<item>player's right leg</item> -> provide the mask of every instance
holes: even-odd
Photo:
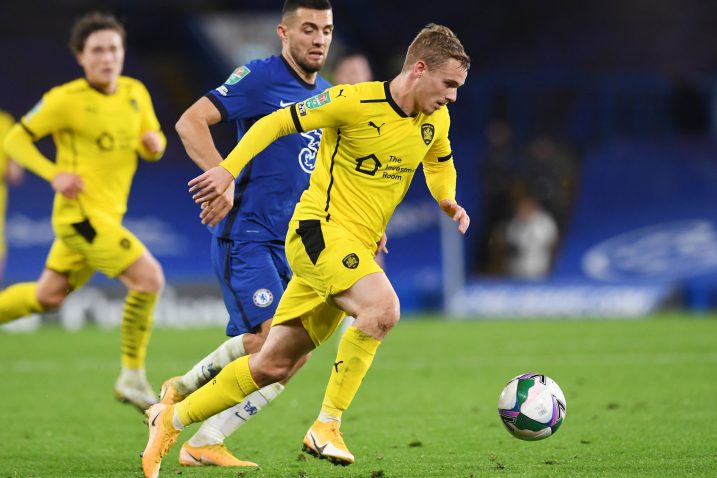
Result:
[[[208,381],[230,362],[242,356],[258,352],[266,339],[278,302],[287,284],[290,270],[285,257],[283,245],[261,242],[244,242],[212,237],[212,261],[230,318],[226,333],[233,336],[201,360],[189,371],[182,376],[170,379],[163,385],[160,397],[164,403],[176,403]],[[256,415],[282,392],[284,383],[274,383],[252,393],[233,407],[204,421],[199,429],[182,447],[180,463],[184,465],[253,466],[256,464],[234,458],[224,444],[224,440]],[[297,365],[297,370],[306,360],[302,360]]]
[[[212,236],[211,243],[211,254],[212,266],[220,288],[229,317],[229,322],[226,329],[227,334],[230,338],[198,362],[182,376],[169,379],[163,386],[163,390],[160,394],[165,403],[175,403],[206,383],[232,361],[244,355],[257,352],[261,347],[266,337],[279,300],[287,284],[290,271],[283,252],[283,247],[264,243],[246,242]]]
[[[5,323],[34,314],[58,309],[68,294],[69,281],[66,276],[45,268],[37,282],[30,282],[14,284],[0,292],[0,324]]]
[[[51,248],[46,263],[46,267],[36,282],[19,283],[9,286],[0,293],[0,324],[37,313],[57,310],[71,292],[85,284],[93,274],[93,270],[85,263],[83,257],[70,249],[60,240],[56,238]]]
[[[142,456],[142,465],[146,477],[157,477],[163,456],[167,454],[184,426],[202,421],[240,402],[249,395],[264,386],[286,379],[299,361],[314,348],[314,344],[307,332],[298,321],[294,324],[272,327],[262,350],[257,355],[241,357],[228,365],[212,380],[176,405],[156,404],[147,411],[149,419],[149,438]],[[250,366],[250,361],[253,356],[256,364]]]

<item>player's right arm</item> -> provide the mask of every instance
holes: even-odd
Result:
[[[274,112],[262,118],[251,127],[223,162],[189,182],[190,190],[196,203],[204,203],[218,197],[240,173],[250,160],[277,139],[288,134],[330,127],[339,127],[351,120],[353,113],[350,93],[346,93],[341,100],[336,101],[339,91],[339,87],[332,87],[319,94],[302,102]],[[342,90],[348,89],[346,85],[341,85]],[[331,98],[336,99],[332,103]]]
[[[204,171],[218,165],[223,159],[215,145],[209,127],[221,122],[221,113],[213,103],[206,97],[202,97],[186,110],[177,122],[175,128],[190,159]]]
[[[3,146],[7,154],[13,158],[17,163],[51,183],[53,189],[71,199],[84,190],[83,180],[75,174],[59,171],[54,163],[47,158],[35,147],[34,142],[55,131],[61,130],[67,127],[67,112],[62,110],[68,107],[64,101],[64,95],[53,90],[43,96],[42,100],[12,128],[5,139]]]
[[[249,161],[277,139],[288,134],[297,132],[289,110],[292,106],[274,112],[261,119],[250,128],[226,159],[189,182],[190,190],[196,203],[203,203],[211,201],[225,192]]]
[[[206,96],[201,98],[186,110],[177,122],[175,128],[190,159],[204,171],[218,165],[223,159],[216,147],[210,132],[210,126],[217,124],[222,120],[221,112]],[[209,203],[205,203],[200,216],[203,223],[214,225],[226,216],[233,206],[234,186],[233,181],[222,194]]]

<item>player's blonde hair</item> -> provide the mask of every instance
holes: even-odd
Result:
[[[420,60],[424,61],[429,69],[435,69],[440,67],[451,58],[457,60],[463,69],[468,70],[470,66],[470,58],[466,53],[462,44],[455,34],[447,27],[440,25],[430,23],[421,30],[409,46],[403,67],[403,71],[409,70],[416,62]]]

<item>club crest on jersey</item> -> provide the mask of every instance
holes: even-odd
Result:
[[[351,269],[355,269],[357,268],[359,264],[359,260],[358,256],[354,253],[350,253],[342,259],[342,262],[345,267]]]
[[[314,109],[318,108],[323,105],[327,104],[331,102],[330,93],[329,91],[325,91],[320,94],[314,96],[304,101],[306,108],[310,109]]]
[[[422,138],[425,144],[428,145],[430,144],[434,136],[434,126],[431,124],[426,123],[421,126],[421,130]]]
[[[316,163],[316,159],[322,135],[322,130],[319,129],[306,132],[301,132],[300,135],[306,142],[304,147],[300,151],[298,157],[299,164],[301,168],[305,173],[310,174],[314,171]]]
[[[234,70],[234,71],[225,82],[226,85],[233,85],[237,83],[251,72],[249,68],[245,66],[241,66]]]
[[[273,294],[268,289],[262,288],[255,291],[253,295],[253,303],[258,307],[265,308],[272,304],[273,300]]]
[[[102,151],[108,152],[115,150],[115,138],[109,133],[105,131],[100,134],[95,140],[98,148]]]

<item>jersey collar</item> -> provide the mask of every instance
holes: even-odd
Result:
[[[312,90],[316,88],[316,83],[309,83],[304,80],[294,69],[283,56],[284,55],[279,55],[279,56],[285,65],[287,69],[296,79],[303,87],[307,89]],[[317,77],[318,79],[318,74]]]
[[[391,95],[390,90],[389,81],[384,81],[384,89],[386,100],[396,113],[403,118],[414,117],[418,114],[416,113],[410,115],[405,113],[398,105],[394,100]]]

